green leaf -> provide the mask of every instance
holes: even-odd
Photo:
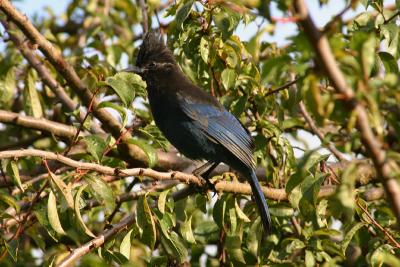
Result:
[[[49,175],[58,192],[62,195],[69,208],[74,209],[74,200],[72,195],[71,184],[66,185],[63,180],[61,180],[58,176],[51,172],[49,172]]]
[[[238,217],[239,218],[245,222],[249,222],[251,221],[243,211],[242,211],[237,202],[235,198],[235,207],[236,213]]]
[[[85,180],[88,184],[94,196],[100,203],[105,205],[106,211],[105,210],[106,216],[110,214],[114,211],[115,207],[115,198],[113,192],[111,188],[101,177],[93,175],[85,175],[84,178]]]
[[[148,158],[148,164],[150,168],[154,167],[156,165],[157,161],[157,151],[151,146],[139,139],[135,139],[131,138],[128,141],[128,143],[136,145],[142,149],[146,154]]]
[[[57,241],[56,234],[48,219],[47,213],[47,209],[44,204],[39,203],[34,206],[34,212],[35,216],[40,224],[42,226],[45,228],[50,237],[56,241]]]
[[[188,2],[178,9],[175,18],[176,24],[178,28],[183,29],[183,23],[189,15],[194,2],[193,0],[188,1]]]
[[[243,251],[241,246],[242,242],[240,237],[236,235],[230,236],[232,235],[228,235],[226,238],[225,242],[229,257],[235,264],[235,266],[245,265],[246,263],[245,259],[244,258]]]
[[[11,175],[13,179],[14,183],[15,184],[20,188],[23,193],[24,191],[24,187],[23,187],[19,173],[19,168],[18,170],[17,162],[15,160],[11,160],[9,166]]]
[[[225,89],[229,90],[228,89],[232,88],[235,84],[237,76],[235,70],[227,68],[223,70],[221,74],[222,83],[225,88]]]
[[[179,263],[182,263],[186,261],[188,257],[188,250],[184,244],[183,243],[180,237],[175,232],[171,232],[170,237],[170,241],[173,247],[175,253],[172,255],[178,259]]]
[[[200,54],[204,62],[208,64],[209,60],[210,50],[210,45],[206,38],[204,37],[201,38],[199,49],[200,47]]]
[[[6,248],[8,253],[14,261],[15,262],[17,262],[18,258],[18,253],[19,249],[18,244],[19,246],[19,241],[18,239],[14,239],[8,242],[4,242],[4,244]]]
[[[51,226],[55,231],[56,232],[61,235],[65,235],[66,234],[62,226],[58,215],[56,198],[53,192],[50,190],[48,199],[47,208],[47,214],[49,222]]]
[[[150,208],[147,201],[147,193],[145,196],[141,196],[138,201],[137,214],[136,212],[138,226],[139,226],[142,231],[142,235],[141,238],[143,243],[149,246],[152,251],[153,251],[156,240],[156,231],[154,219]]]
[[[130,259],[131,243],[131,235],[133,230],[130,230],[124,237],[120,245],[120,253],[125,256],[128,260]]]
[[[78,190],[75,196],[75,208],[74,208],[76,220],[80,229],[83,230],[84,233],[91,237],[96,237],[86,225],[83,220],[80,212],[81,204],[80,206],[81,199],[81,195],[83,191],[87,186],[88,185],[82,185]]]
[[[386,46],[387,46],[385,50],[389,53],[396,57],[398,53],[397,49],[399,41],[399,31],[400,33],[399,27],[395,24],[397,23],[390,23],[386,24],[380,25],[381,33],[381,37],[384,37],[386,40]]]
[[[393,255],[391,251],[392,249],[390,245],[382,245],[375,250],[370,257],[371,259],[371,266],[391,266],[395,267],[400,266],[400,259],[394,255]]]
[[[165,212],[165,205],[168,194],[170,191],[170,189],[166,190],[163,190],[165,191],[161,192],[157,202],[157,205],[159,210],[163,215]]]
[[[26,87],[28,97],[28,101],[30,105],[31,110],[33,117],[38,118],[44,117],[43,116],[43,112],[41,104],[39,99],[39,95],[35,85],[35,77],[32,71],[31,70],[28,74],[27,78]]]
[[[104,108],[111,108],[115,110],[120,114],[122,122],[122,127],[125,127],[127,123],[127,113],[125,108],[119,105],[117,105],[111,102],[105,101],[103,102],[101,102],[97,107],[97,109]]]
[[[221,197],[221,198],[217,200],[214,206],[213,210],[213,214],[214,222],[218,225],[220,229],[223,229],[224,225],[225,212],[226,208],[226,199],[223,197]]]
[[[126,107],[130,106],[133,101],[135,97],[135,93],[137,92],[143,91],[146,86],[145,82],[141,78],[139,75],[131,73],[125,72],[120,72],[111,77],[106,77],[105,83],[111,87],[118,95]]]
[[[190,243],[196,243],[196,241],[193,233],[191,224],[192,220],[192,215],[190,215],[187,219],[182,225],[180,230],[183,238]]]
[[[87,146],[87,149],[91,155],[95,158],[98,163],[100,163],[102,159],[104,153],[107,148],[108,144],[107,145],[106,140],[98,135],[88,135],[90,136],[85,136],[83,140],[84,140]]]
[[[235,117],[239,117],[244,111],[246,106],[247,100],[248,102],[248,96],[246,95],[244,95],[240,97],[239,98],[233,105],[232,112],[235,116]]]
[[[14,92],[17,90],[16,83],[14,68],[10,68],[7,72],[4,78],[2,77],[0,80],[0,107],[5,109],[9,109],[12,105]]]
[[[365,226],[365,223],[359,222],[355,222],[349,227],[348,227],[349,229],[346,233],[343,239],[342,244],[341,246],[343,255],[346,255],[346,251],[348,246],[356,233],[356,232],[364,226]]]
[[[379,52],[378,54],[384,66],[386,73],[396,73],[396,75],[399,71],[398,65],[395,58],[389,53],[385,52]]]
[[[205,214],[207,213],[207,197],[203,194],[196,194],[195,198],[196,208],[198,209]]]
[[[21,208],[17,201],[11,196],[7,194],[0,194],[0,202],[1,202],[5,203],[8,207],[12,207],[19,213]],[[1,216],[4,211],[2,209],[0,215]]]
[[[371,73],[371,71],[374,65],[376,52],[375,54],[376,43],[376,39],[374,35],[372,35],[363,43],[362,48],[361,54],[362,60],[362,65],[364,72],[365,77],[369,77]]]
[[[312,267],[316,266],[316,260],[313,254],[310,250],[305,250],[305,266],[308,267]]]

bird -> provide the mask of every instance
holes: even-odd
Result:
[[[214,168],[222,162],[226,164],[246,177],[251,186],[253,195],[259,212],[265,233],[269,234],[271,230],[271,219],[267,203],[255,172],[255,165],[253,157],[253,140],[249,133],[238,119],[234,116],[214,97],[189,80],[179,67],[172,52],[165,44],[160,34],[151,31],[145,34],[136,59],[136,66],[131,67],[128,71],[134,72],[142,77],[146,81],[149,104],[155,123],[166,138],[182,155],[194,160],[207,160],[205,164],[193,172],[208,181],[208,176]]]

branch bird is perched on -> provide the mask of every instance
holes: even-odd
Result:
[[[179,68],[171,51],[165,46],[161,37],[153,33],[146,33],[137,57],[135,72],[141,75],[146,82],[150,107],[156,124],[165,136],[182,154],[192,159],[205,159],[209,162],[201,168],[203,177],[207,179],[208,174],[221,162],[225,163],[244,175],[250,183],[266,234],[271,231],[271,221],[266,201],[254,171],[254,163],[252,153],[253,144],[252,139],[240,122],[230,113],[213,97],[202,90],[191,82]]]

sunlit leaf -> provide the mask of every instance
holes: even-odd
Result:
[[[64,235],[66,234],[63,228],[62,227],[58,214],[56,198],[53,192],[51,191],[50,191],[48,199],[47,208],[47,214],[49,222],[53,229],[59,234]]]
[[[124,72],[120,72],[111,77],[107,77],[105,81],[107,85],[109,85],[118,95],[126,107],[130,106],[134,98],[137,91],[143,91],[146,86],[145,82],[141,78],[139,75],[131,73]]]

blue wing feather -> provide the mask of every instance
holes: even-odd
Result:
[[[249,135],[238,120],[222,106],[217,107],[206,103],[191,103],[186,99],[180,102],[183,110],[205,134],[211,141],[219,143],[231,152],[235,156],[248,166],[253,169],[254,165],[252,154],[252,141]]]

